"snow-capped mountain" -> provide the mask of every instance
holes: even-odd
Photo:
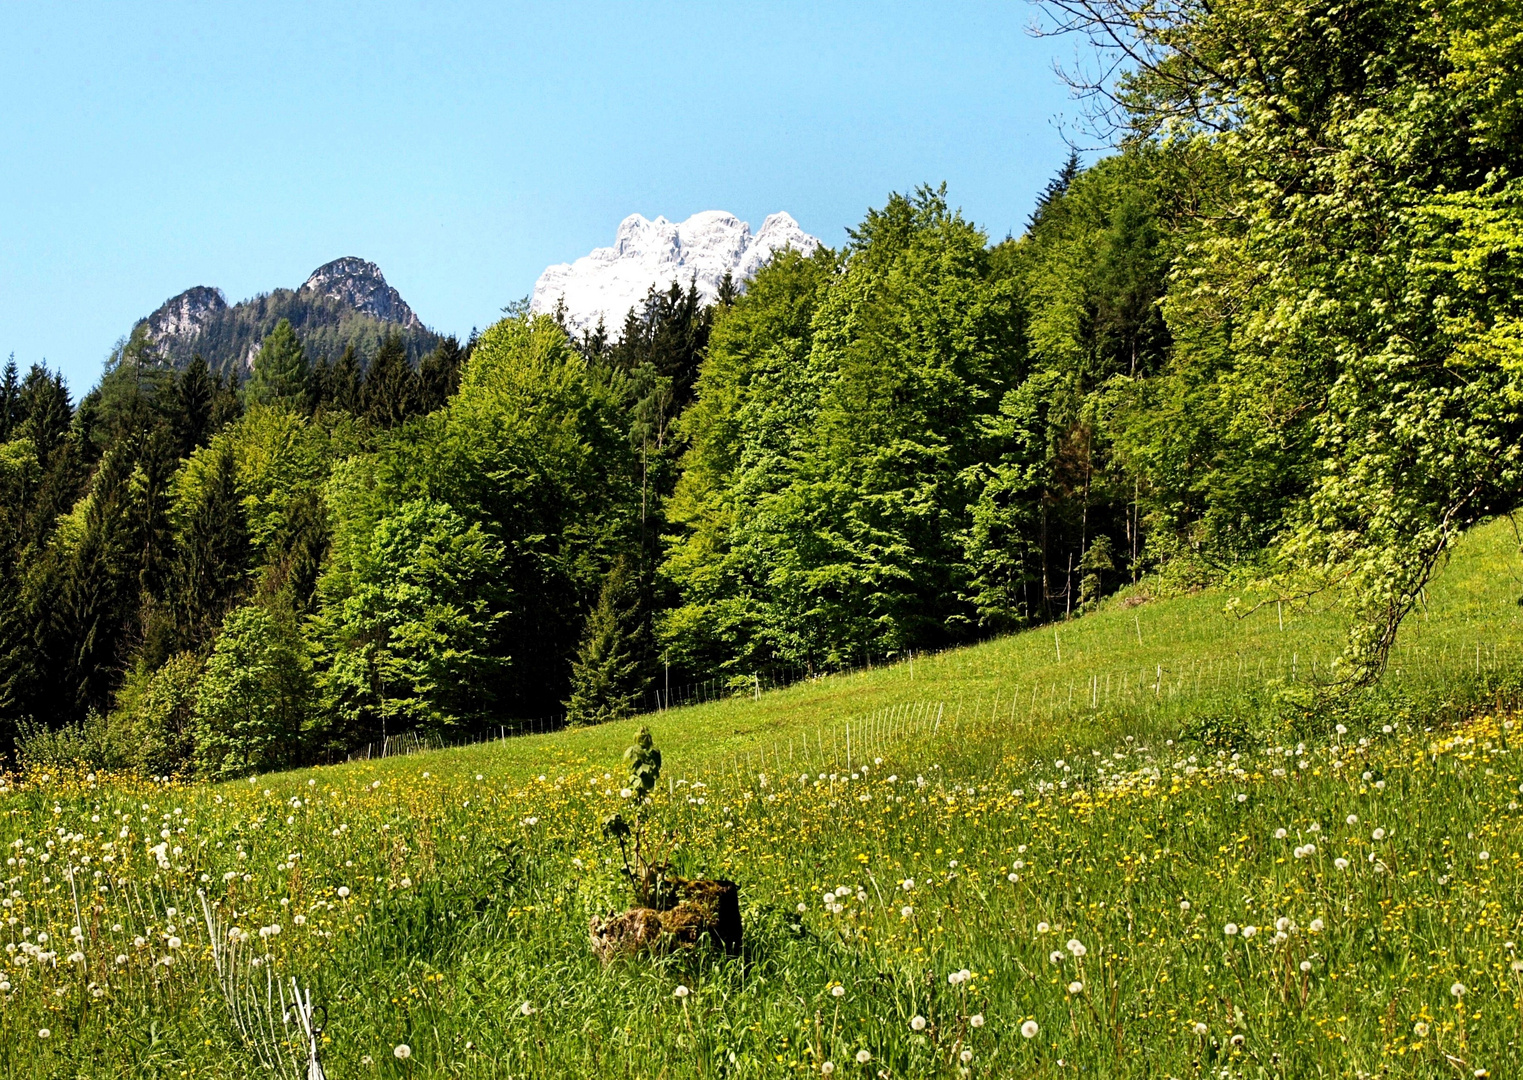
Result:
[[[660,216],[652,221],[633,213],[620,224],[612,247],[598,248],[574,262],[550,266],[540,275],[532,295],[531,310],[550,314],[563,299],[568,323],[576,330],[591,329],[601,318],[611,335],[617,335],[628,311],[643,300],[651,286],[663,291],[674,282],[685,288],[693,281],[704,300],[712,302],[727,271],[738,287],[755,274],[778,251],[790,248],[808,256],[820,246],[820,240],[804,232],[788,213],[770,214],[754,236],[748,223],[725,211],[704,211],[675,224]]]

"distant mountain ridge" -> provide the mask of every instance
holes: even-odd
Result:
[[[335,359],[351,344],[364,363],[389,333],[399,334],[413,363],[437,346],[441,338],[428,329],[374,263],[355,257],[342,257],[317,268],[298,289],[277,289],[230,306],[221,290],[201,284],[171,298],[135,326],[134,333],[142,331],[171,365],[182,369],[198,352],[214,371],[248,373],[264,338],[282,318],[289,319],[312,361]]]
[[[576,331],[592,330],[601,318],[610,335],[618,336],[627,312],[644,299],[651,287],[664,291],[674,282],[684,289],[693,283],[705,303],[712,303],[727,272],[739,288],[779,251],[790,248],[810,256],[820,245],[818,238],[806,233],[788,213],[771,213],[754,236],[748,223],[725,211],[703,211],[675,224],[660,216],[652,221],[633,213],[619,225],[613,246],[597,249],[573,262],[549,266],[535,283],[530,310],[550,314],[562,303],[567,324]]]

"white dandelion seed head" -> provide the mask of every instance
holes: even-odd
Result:
[[[673,992],[673,996],[679,999],[684,999],[689,996],[690,992],[688,987],[684,985],[678,985]]]
[[[1022,1036],[1028,1040],[1035,1037],[1039,1031],[1039,1025],[1033,1020],[1027,1020],[1022,1024],[1020,1029]]]
[[[838,998],[843,996],[846,992],[844,986],[838,984],[830,989],[831,996]]]
[[[914,1031],[919,1032],[925,1029],[927,1022],[925,1018],[920,1015],[915,1015],[910,1022],[910,1026]]]
[[[858,1051],[855,1056],[856,1060],[859,1064],[868,1064],[872,1059],[872,1055],[868,1050],[864,1049]]]
[[[408,1044],[403,1043],[395,1046],[393,1052],[394,1057],[400,1060],[408,1060],[412,1055],[412,1050]]]

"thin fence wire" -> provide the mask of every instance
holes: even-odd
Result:
[[[817,725],[812,740],[808,731],[742,755],[731,754],[718,769],[723,776],[758,775],[757,762],[777,772],[783,764],[828,771],[866,762],[889,746],[939,733],[944,725],[959,730],[972,721],[984,732],[998,727],[1119,711],[1133,712],[1148,720],[1189,700],[1194,706],[1215,697],[1225,704],[1288,687],[1314,685],[1326,678],[1333,655],[1291,649],[1269,656],[1250,656],[1242,651],[1194,655],[1165,662],[1099,666],[1060,678],[1011,679],[1006,685],[975,699],[926,699],[900,703],[850,717],[833,725]],[[1484,681],[1501,672],[1523,670],[1523,643],[1474,641],[1466,644],[1398,645],[1393,649],[1381,687],[1388,691],[1445,682]],[[400,756],[556,732],[568,726],[565,713],[519,721],[464,735],[409,731],[357,747],[346,756],[351,761]],[[759,701],[762,693],[803,681],[753,682],[751,693],[731,680],[715,679],[686,686],[641,715],[647,716],[687,704],[721,700]],[[919,652],[893,660],[868,661],[855,668],[804,676],[819,683],[887,667],[906,667],[938,654]]]

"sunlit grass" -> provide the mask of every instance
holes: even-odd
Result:
[[[0,842],[8,843],[0,995],[0,1075],[17,1076],[267,1076],[235,1034],[213,976],[198,894],[262,945],[272,971],[297,977],[327,1009],[325,1059],[330,1076],[822,1076],[1034,1076],[1519,1075],[1520,775],[1510,714],[1493,708],[1456,725],[1434,721],[1494,695],[1515,670],[1519,635],[1511,531],[1496,525],[1472,537],[1405,633],[1396,668],[1371,707],[1309,723],[1275,704],[1288,664],[1325,663],[1339,642],[1336,608],[1231,620],[1218,593],[1109,609],[1062,626],[889,668],[649,718],[668,761],[651,811],[672,831],[683,871],[738,880],[748,932],[744,957],[694,956],[600,968],[587,945],[587,917],[629,904],[598,823],[618,807],[629,724],[209,786],[37,774],[0,794]]]

